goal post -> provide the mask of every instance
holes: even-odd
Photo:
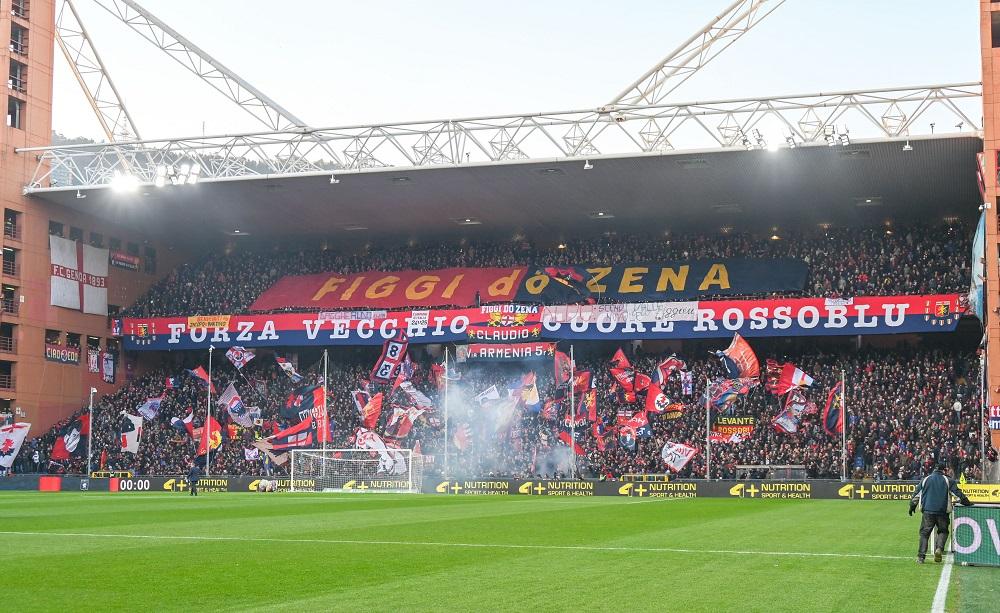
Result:
[[[423,456],[415,453],[410,449],[389,449],[382,450],[358,449],[308,449],[291,451],[290,491],[333,492],[353,492],[420,493],[423,480]]]

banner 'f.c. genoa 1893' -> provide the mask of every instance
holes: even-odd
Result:
[[[562,339],[605,340],[729,338],[736,332],[746,337],[865,335],[954,331],[964,308],[957,294],[827,299],[823,298],[547,306],[507,304],[474,308],[389,311],[356,311],[129,319],[113,324],[120,329],[126,350],[157,350],[239,346],[258,347],[349,345],[380,345],[402,329],[411,343],[469,342],[474,343],[520,343]]]
[[[498,268],[453,268],[421,271],[367,272],[352,274],[327,273],[284,277],[263,293],[250,308],[254,311],[267,311],[291,308],[317,309],[364,308],[394,309],[408,307],[465,306],[493,302],[510,302],[556,304],[568,301],[562,277],[581,279],[580,288],[602,301],[629,302],[688,299],[704,296],[798,291],[803,289],[808,269],[806,262],[792,259],[719,259],[647,263],[607,266],[574,266],[551,269],[524,267]]]

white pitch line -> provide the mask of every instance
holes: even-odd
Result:
[[[931,613],[944,613],[953,565],[953,554],[948,553],[945,557],[944,563],[934,597],[931,609]]]
[[[0,531],[0,535],[137,539],[162,540],[284,543],[366,545],[505,549],[552,550],[606,552],[631,552],[748,555],[802,557],[850,558],[885,560],[909,560],[909,557],[885,555],[823,552],[801,552],[734,550],[609,546],[594,546],[470,543],[366,540],[332,539],[291,539],[247,537],[168,535],[153,535],[47,532],[9,531]]]

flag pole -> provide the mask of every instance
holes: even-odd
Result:
[[[206,442],[206,452],[205,475],[209,477],[210,473],[211,445],[211,429],[212,407],[212,379],[213,365],[212,361],[214,346],[210,344],[208,359],[208,374],[207,397],[208,404],[205,422],[203,428],[202,437]]]
[[[328,350],[324,348],[323,361],[323,391],[324,405],[323,410],[325,415],[326,415],[323,426],[326,428],[326,432],[322,436],[323,440],[322,445],[323,450],[325,451],[327,446],[327,439],[330,438],[330,434],[328,407],[328,385],[327,381],[328,375]],[[324,461],[324,472],[325,470],[325,463]]]
[[[448,450],[449,440],[448,435],[449,427],[449,382],[450,378],[449,367],[449,349],[445,345],[444,376],[444,477],[446,480],[449,476],[449,454]]]
[[[710,403],[711,399],[710,394],[710,380],[706,378],[706,393],[705,397],[706,423],[706,472],[705,476],[706,480],[710,480],[711,476],[711,443],[710,434],[711,430],[710,407]]]
[[[848,426],[848,422],[846,410],[846,371],[842,368],[841,393],[842,447],[842,481],[846,481],[848,472],[847,467],[846,431]]]
[[[986,385],[986,359],[987,353],[984,341],[984,345],[980,360],[980,447],[980,483],[986,483],[986,456],[985,458],[986,445],[985,441],[987,434],[986,426],[987,424],[987,416],[986,418],[988,391]]]
[[[93,401],[94,395],[97,391],[95,387],[91,387],[89,393],[88,416],[89,421],[87,453],[87,473],[86,477],[89,479],[92,472],[92,437],[94,425],[93,406]]]
[[[570,349],[571,369],[570,387],[571,393],[570,421],[571,419],[571,450],[573,459],[572,472],[571,478],[576,478],[577,470],[577,461],[575,449],[576,442],[575,435],[576,409],[575,411],[575,360],[574,347],[571,343]]]

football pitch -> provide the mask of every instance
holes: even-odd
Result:
[[[931,611],[944,564],[915,564],[918,518],[906,516],[907,502],[864,503],[796,500],[497,497],[383,494],[206,493],[196,498],[178,494],[0,493],[0,547],[6,554],[6,608],[19,611],[88,610],[487,611],[640,610],[663,611]],[[996,611],[1000,606],[1000,569],[954,567],[947,595],[947,611]]]

